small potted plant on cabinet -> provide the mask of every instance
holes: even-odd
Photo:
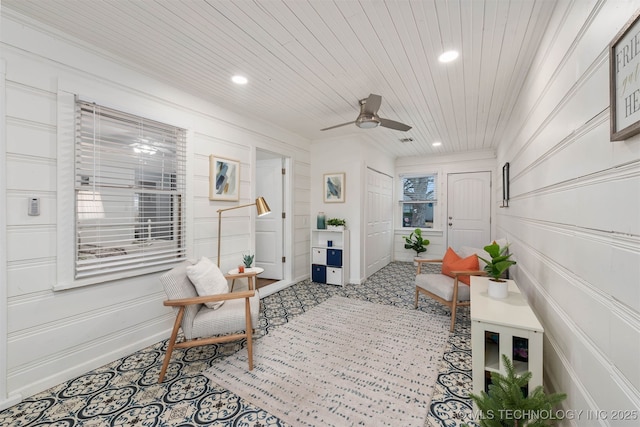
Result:
[[[340,231],[345,229],[346,224],[346,220],[345,219],[335,218],[331,218],[326,221],[328,231],[329,230],[336,230]]]
[[[427,251],[426,246],[430,244],[430,241],[422,237],[422,232],[420,228],[416,228],[409,236],[404,236],[405,242],[404,249],[410,249],[416,252],[415,258],[420,258],[420,254]]]
[[[485,246],[484,250],[491,256],[491,260],[487,260],[481,257],[477,257],[486,263],[484,270],[490,278],[488,290],[489,296],[496,298],[505,298],[508,294],[508,288],[507,283],[503,278],[504,273],[508,270],[509,267],[517,263],[509,258],[513,255],[508,253],[508,245],[501,248],[495,241],[491,245]]]

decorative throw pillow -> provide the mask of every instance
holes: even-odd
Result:
[[[205,257],[203,257],[194,265],[187,267],[187,274],[189,278],[194,285],[199,296],[206,296],[222,294],[230,292],[227,280],[217,266],[212,261]],[[213,309],[219,308],[225,301],[219,302],[209,302],[205,303],[206,306]]]
[[[449,247],[443,259],[441,273],[452,277],[456,276],[450,272],[455,271],[475,271],[479,270],[479,264],[477,255],[473,254],[465,258],[461,258],[453,249]],[[470,276],[458,276],[459,281],[464,283],[470,286]]]
[[[492,258],[484,249],[465,246],[459,249],[459,255],[463,258],[467,257],[473,254],[475,254],[479,257],[489,260]],[[507,241],[505,238],[496,240],[496,243],[502,248],[508,245]],[[478,259],[479,263],[479,269],[484,270],[486,263],[480,259]],[[487,244],[491,244],[491,242]]]
[[[478,257],[484,257],[482,258],[486,259],[490,259],[491,257],[484,249],[465,246],[460,248],[458,255],[463,258],[465,258],[475,254],[478,258],[479,266],[479,270],[483,270],[486,265],[487,264]]]

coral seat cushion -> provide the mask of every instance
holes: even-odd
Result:
[[[449,247],[443,259],[441,273],[451,277],[456,277],[450,272],[455,271],[475,271],[479,270],[479,262],[476,254],[473,254],[465,258],[461,258],[453,249]],[[459,276],[458,280],[470,286],[470,276]]]

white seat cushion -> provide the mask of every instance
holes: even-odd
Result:
[[[452,301],[453,297],[454,278],[441,274],[417,274],[415,280],[416,286],[419,287],[436,295],[447,301]],[[458,301],[470,301],[470,287],[462,282],[458,282]]]
[[[192,328],[191,335],[187,337],[188,339],[208,337],[212,336],[212,331],[215,331],[215,335],[226,334],[245,330],[246,326],[245,313],[245,298],[240,299],[226,300],[224,305],[214,310],[203,305],[195,317]],[[257,290],[256,294],[250,298],[250,307],[252,324],[253,328],[258,327],[259,318],[260,298]]]

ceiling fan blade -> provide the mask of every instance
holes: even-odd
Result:
[[[354,124],[355,122],[353,121],[351,122],[349,122],[333,126],[322,129],[320,130],[323,131],[330,130],[336,128],[348,125]]]
[[[378,111],[380,107],[382,99],[380,95],[370,94],[369,97],[364,100],[365,102],[362,109],[362,113],[374,114],[375,115]]]
[[[411,129],[411,126],[395,121],[387,119],[381,118],[379,118],[381,126],[392,129],[402,131],[407,131]]]

